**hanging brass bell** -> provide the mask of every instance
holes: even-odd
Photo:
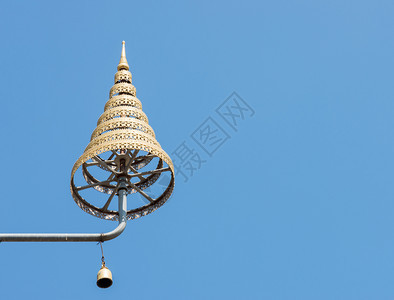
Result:
[[[112,279],[112,274],[110,270],[105,266],[105,263],[103,263],[102,266],[97,275],[97,286],[101,288],[107,288],[111,286],[113,282]]]

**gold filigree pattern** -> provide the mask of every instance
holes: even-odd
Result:
[[[93,132],[91,138],[91,140],[95,138],[105,132],[109,130],[114,130],[124,128],[136,129],[146,133],[154,138],[155,138],[155,134],[152,128],[146,123],[137,119],[126,117],[122,118],[116,118],[99,124]]]
[[[119,70],[115,75],[115,83],[122,82],[126,81],[127,82],[131,83],[132,81],[132,76],[131,72],[124,70]]]
[[[151,136],[146,134],[140,131],[131,129],[116,129],[105,133],[92,140],[88,145],[85,150],[86,151],[96,146],[104,144],[108,142],[122,141],[133,140],[138,140],[147,142],[159,147],[161,145]]]
[[[117,94],[126,93],[131,95],[134,96],[136,95],[136,89],[132,84],[128,83],[116,83],[111,89],[109,95],[110,98],[115,95]]]
[[[104,112],[100,117],[97,123],[98,126],[101,123],[117,117],[133,117],[140,120],[145,121],[143,122],[148,123],[148,118],[142,110],[133,107],[127,106],[120,106],[118,107],[114,107]]]
[[[104,109],[105,111],[111,108],[119,106],[130,106],[142,109],[142,106],[140,101],[135,97],[130,95],[124,94],[122,95],[120,95],[112,97],[106,104]]]

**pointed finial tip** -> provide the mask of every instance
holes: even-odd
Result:
[[[127,62],[125,50],[125,41],[122,41],[122,47],[121,58],[118,67],[117,66],[118,71],[122,69],[129,70],[129,66]]]

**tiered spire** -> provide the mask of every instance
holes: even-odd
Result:
[[[118,218],[117,211],[108,209],[112,199],[117,190],[117,186],[112,183],[122,177],[128,179],[128,185],[129,193],[139,193],[148,200],[150,204],[128,211],[127,215],[129,219],[141,217],[157,209],[170,197],[174,186],[174,169],[170,157],[165,153],[156,139],[154,131],[148,123],[148,118],[142,110],[142,106],[136,95],[136,90],[132,83],[132,77],[126,57],[125,43],[123,40],[121,56],[114,79],[114,84],[110,90],[109,99],[105,105],[104,112],[98,119],[97,126],[91,135],[91,139],[83,154],[74,165],[72,172],[71,189],[74,199],[81,208],[92,215],[106,219],[114,220]],[[171,179],[169,185],[161,195],[154,199],[142,191],[155,183],[163,172],[171,172]],[[79,191],[90,187],[98,191],[111,195],[107,202],[102,206],[98,207],[89,203],[80,195]],[[90,171],[93,165],[113,174],[110,180],[101,181],[93,176]],[[74,174],[82,166],[82,174],[88,185],[83,187],[77,187],[74,183]],[[151,162],[154,158],[158,158],[158,162],[152,167],[155,169],[139,173],[139,169],[146,167],[152,169]],[[118,164],[123,160],[123,168]],[[135,182],[136,177],[139,181]]]

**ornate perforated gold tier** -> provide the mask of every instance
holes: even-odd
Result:
[[[96,129],[92,133],[91,140],[81,157],[77,160],[73,167],[71,177],[71,193],[78,206],[86,212],[94,216],[110,220],[118,220],[118,213],[116,209],[112,209],[112,200],[117,193],[120,179],[127,179],[128,194],[134,196],[135,200],[128,201],[134,207],[127,212],[128,219],[134,219],[149,214],[165,203],[172,193],[174,186],[174,169],[170,157],[165,153],[156,139],[154,131],[148,123],[148,118],[142,110],[141,102],[136,98],[136,90],[132,83],[132,78],[126,58],[125,49],[125,42],[123,42],[121,58],[115,76],[115,83],[110,90],[109,99],[105,105],[104,112],[99,118]],[[154,195],[146,190],[158,182],[160,177],[165,178],[159,182],[159,192]],[[96,199],[96,191],[108,195],[101,199]],[[77,177],[80,182],[84,181],[82,186],[77,184]],[[86,201],[87,196],[91,198],[91,202]]]

